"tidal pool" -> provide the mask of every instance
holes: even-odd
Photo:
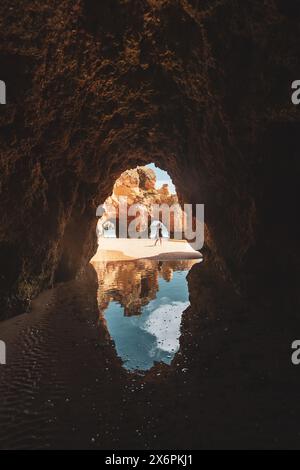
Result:
[[[179,348],[180,327],[182,314],[189,305],[189,294],[186,276],[191,267],[200,260],[162,261],[144,260],[108,262],[98,262],[93,264],[97,272],[99,284],[98,295],[98,301],[101,319],[105,321],[108,331],[114,343],[118,356],[122,359],[124,367],[130,371],[139,370],[144,371],[148,370],[158,361],[169,365]]]

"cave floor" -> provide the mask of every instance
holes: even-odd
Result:
[[[205,262],[194,266],[189,275],[191,305],[183,315],[181,346],[171,365],[157,365],[145,374],[130,373],[123,368],[105,327],[98,328],[97,281],[92,268],[78,279],[44,292],[34,301],[30,312],[0,323],[1,336],[7,343],[8,365],[0,368],[0,449],[171,449],[232,448],[284,448],[299,447],[298,421],[300,414],[300,406],[297,397],[300,375],[290,364],[288,353],[284,354],[285,346],[289,347],[289,334],[282,329],[271,306],[267,303],[261,308],[260,323],[243,299],[214,275]]]

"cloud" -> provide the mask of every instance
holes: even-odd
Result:
[[[153,311],[149,316],[143,327],[143,329],[156,337],[158,348],[169,353],[176,352],[179,348],[179,343],[181,319],[183,311],[189,306],[189,302],[178,302],[172,302],[162,306]]]

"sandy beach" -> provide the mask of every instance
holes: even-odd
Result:
[[[91,262],[108,261],[116,261],[140,259],[154,259],[167,260],[190,259],[201,259],[202,255],[196,251],[184,240],[172,240],[164,239],[162,245],[154,246],[154,240],[149,239],[100,238],[101,240],[97,252],[91,260]]]

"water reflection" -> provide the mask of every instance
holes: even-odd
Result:
[[[98,295],[98,301],[100,312],[100,317],[105,319],[108,330],[115,344],[117,354],[122,358],[125,369],[134,370],[148,370],[157,362],[171,363],[173,357],[179,348],[180,327],[182,314],[189,304],[189,296],[186,276],[191,267],[200,260],[159,261],[158,260],[142,260],[92,263],[97,272],[99,284]]]

